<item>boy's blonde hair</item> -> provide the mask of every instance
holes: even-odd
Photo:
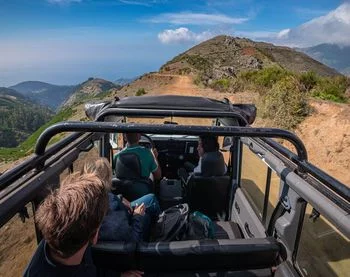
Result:
[[[83,171],[83,173],[95,174],[102,182],[106,187],[109,190],[111,190],[112,176],[112,170],[111,166],[109,162],[106,158],[101,157],[94,161],[90,161],[86,163],[85,163]]]

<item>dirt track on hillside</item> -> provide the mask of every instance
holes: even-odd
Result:
[[[309,161],[349,186],[350,186],[350,105],[346,104],[338,104],[319,100],[312,100],[310,103],[315,112],[297,127],[296,133],[304,143],[309,155]],[[173,82],[158,88],[151,94],[171,94],[197,96],[201,96],[219,99],[228,98],[234,103],[255,103],[256,99],[256,95],[244,92],[232,94],[233,93],[223,93],[215,91],[209,88],[201,88],[195,85],[191,76],[173,75]],[[259,118],[254,126],[264,125]],[[156,74],[158,77],[162,74]]]
[[[350,109],[349,105],[331,103],[320,101],[312,101],[311,104],[316,111],[309,117],[297,128],[296,132],[304,142],[309,154],[309,161],[326,171],[346,184],[350,186]],[[13,220],[0,229],[0,276],[20,276],[23,271],[24,267],[31,256],[35,248],[34,230],[32,220],[22,224],[16,216]],[[193,84],[191,76],[170,75],[152,74],[151,77],[144,78],[135,85],[129,85],[127,92],[125,89],[121,96],[128,95],[134,95],[137,88],[144,87],[148,91],[148,95],[167,94],[171,94],[197,96],[201,96],[219,99],[228,98],[234,103],[251,103],[256,101],[256,94],[243,92],[234,94],[218,92],[208,88],[201,88]],[[179,124],[185,122],[188,124],[200,125],[206,123],[204,119],[199,120],[193,119],[178,119]],[[253,126],[263,126],[264,122],[258,119]],[[158,85],[161,78],[167,79]],[[81,112],[76,120],[83,116]],[[264,191],[260,187],[259,190]]]

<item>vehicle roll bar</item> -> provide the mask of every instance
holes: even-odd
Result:
[[[225,126],[191,126],[177,125],[145,124],[125,123],[103,122],[91,122],[67,121],[52,125],[43,132],[38,139],[35,150],[35,155],[44,155],[46,147],[51,138],[55,135],[62,132],[101,132],[106,133],[121,132],[125,133],[132,132],[137,132],[157,134],[176,134],[199,135],[208,135],[210,134],[220,136],[251,137],[281,138],[287,140],[293,144],[296,149],[299,159],[303,161],[307,161],[307,151],[302,141],[294,134],[288,131],[275,128],[257,128],[247,127]]]
[[[105,119],[103,118],[110,115],[121,116],[150,117],[150,116],[173,117],[184,117],[205,118],[228,118],[237,119],[245,126],[249,125],[246,119],[240,114],[236,112],[230,111],[229,112],[211,111],[175,110],[138,109],[115,108],[109,108],[99,113],[96,117],[96,121],[101,121]]]

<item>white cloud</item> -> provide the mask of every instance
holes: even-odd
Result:
[[[234,35],[242,36],[261,41],[266,41],[281,45],[286,45],[292,47],[307,47],[325,43],[337,44],[346,46],[350,45],[350,3],[344,3],[336,9],[323,16],[317,17],[295,28],[288,29],[284,29],[278,32],[261,31],[243,32],[236,31]]]
[[[189,25],[208,25],[229,24],[239,24],[243,23],[248,20],[248,18],[238,17],[239,18],[234,17],[230,17],[222,14],[210,14],[200,13],[184,12],[179,13],[167,13],[161,14],[150,19],[147,21],[154,23],[168,23],[178,25],[188,24]]]
[[[165,30],[162,32],[158,34],[158,38],[162,43],[166,44],[183,43],[187,43],[198,42],[206,40],[214,36],[214,34],[208,31],[203,32],[199,33],[195,33],[184,27],[180,27],[180,28],[172,30],[171,29]]]
[[[328,13],[327,15],[316,18],[288,31],[284,30],[280,32],[281,35],[277,37],[277,42],[289,45],[309,46],[324,43],[332,43],[342,45],[350,45],[350,3],[344,3],[334,10]]]
[[[276,36],[278,37],[276,38],[283,38],[281,39],[286,38],[287,38],[291,30],[292,29],[285,29],[281,30],[280,32],[278,32]]]

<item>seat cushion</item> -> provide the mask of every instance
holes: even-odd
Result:
[[[230,221],[218,221],[216,222],[215,223],[215,238],[218,239],[232,239],[243,238],[242,232],[241,232],[240,228],[237,223]]]

